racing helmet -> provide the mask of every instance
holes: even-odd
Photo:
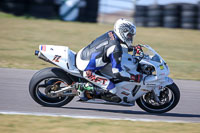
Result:
[[[125,19],[121,18],[122,19],[118,19],[115,23],[114,26],[114,30],[115,34],[119,37],[120,40],[126,44],[128,48],[132,48],[133,47],[132,44],[134,36],[136,33],[136,26],[132,23],[129,21]]]

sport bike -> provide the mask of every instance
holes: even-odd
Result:
[[[132,55],[127,52],[125,47],[123,47],[123,52],[121,62],[122,69],[132,74],[136,74],[143,73],[143,78],[140,83],[125,81],[121,81],[115,78],[112,72],[112,67],[110,63],[103,68],[99,71],[97,73],[106,77],[110,79],[114,83],[117,88],[117,92],[115,98],[117,95],[118,99],[117,100],[108,94],[108,92],[96,86],[89,82],[81,76],[81,72],[77,69],[76,64],[76,53],[65,46],[44,45],[40,45],[38,50],[35,51],[35,55],[41,59],[57,66],[58,67],[51,67],[40,70],[34,74],[30,82],[29,86],[29,90],[30,94],[34,101],[43,106],[54,107],[58,107],[63,106],[67,104],[76,96],[78,96],[78,93],[81,88],[85,88],[85,95],[90,100],[81,102],[90,103],[106,104],[122,106],[134,106],[136,102],[139,107],[144,110],[151,113],[163,113],[171,110],[178,104],[180,97],[180,93],[179,89],[172,79],[168,77],[170,71],[168,66],[161,56],[157,53],[154,49],[147,45],[142,45],[144,51],[140,53],[142,54],[136,56],[134,51]],[[103,82],[106,80],[93,77],[92,77],[95,82]]]

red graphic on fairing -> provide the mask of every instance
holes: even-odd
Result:
[[[108,80],[104,78],[100,77],[97,76],[92,74],[92,71],[86,71],[87,78],[88,78],[92,81],[102,83],[104,85]]]
[[[131,93],[128,93],[124,91],[120,93],[127,96]]]

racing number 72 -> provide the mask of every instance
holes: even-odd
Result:
[[[52,61],[57,62],[59,62],[59,60],[61,57],[62,56],[56,55],[55,55]]]

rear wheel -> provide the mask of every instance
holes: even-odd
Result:
[[[159,98],[160,102],[159,103],[154,100],[154,96],[152,92],[150,92],[144,95],[138,99],[136,101],[139,107],[146,111],[150,113],[164,113],[171,110],[178,104],[180,97],[180,93],[179,89],[174,82],[173,84],[169,85],[164,88],[163,89],[160,94]]]
[[[36,73],[32,78],[29,85],[29,92],[32,98],[39,104],[45,106],[54,107],[58,107],[63,106],[68,103],[72,100],[74,96],[70,96],[56,95],[50,92],[53,91],[57,91],[68,85],[72,84],[72,82],[68,76],[67,77],[66,72],[61,69],[57,68],[45,68]]]

